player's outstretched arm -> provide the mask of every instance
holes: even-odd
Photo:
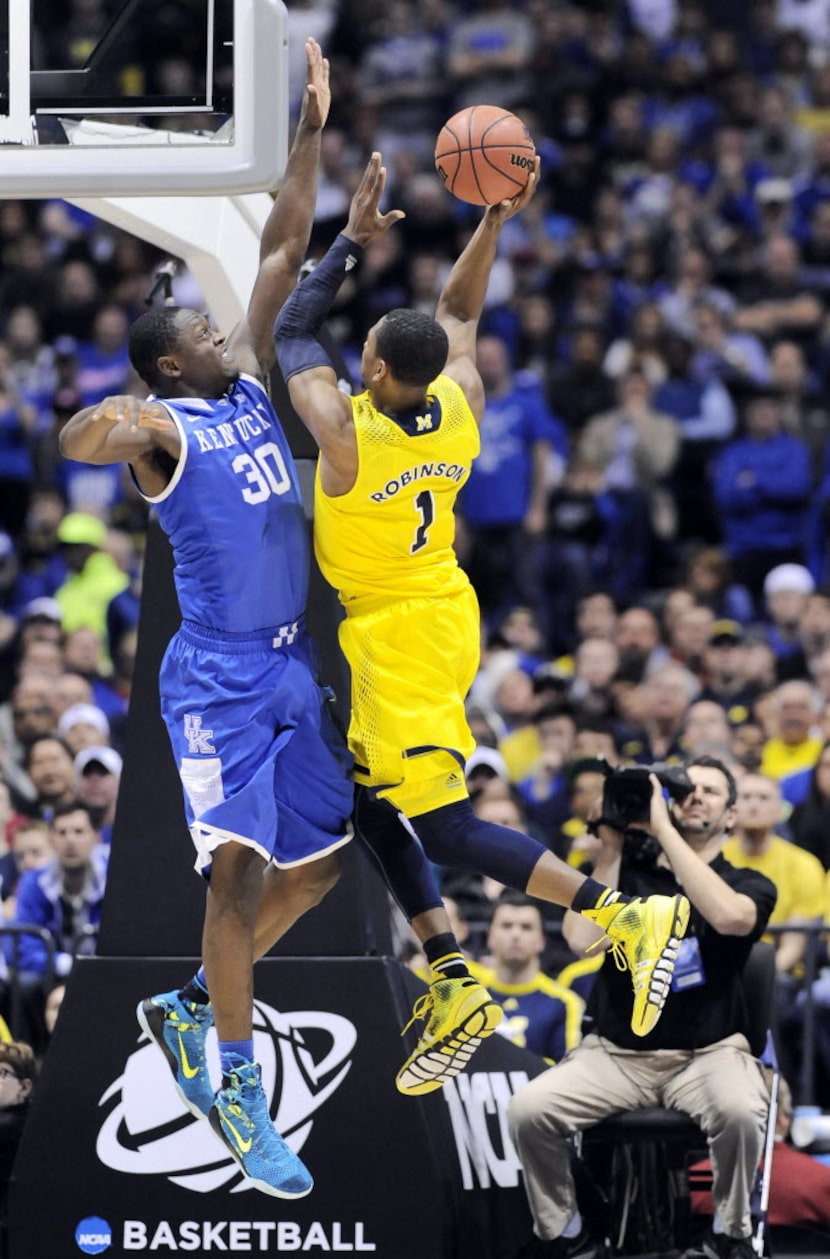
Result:
[[[357,468],[357,453],[350,402],[337,388],[335,373],[317,337],[343,280],[359,261],[363,247],[405,216],[402,211],[393,210],[381,215],[378,205],[385,187],[386,173],[379,153],[373,153],[352,200],[348,223],[316,268],[294,291],[281,311],[276,327],[276,346],[281,371],[288,385],[292,405],[317,442],[322,454],[322,470],[326,492],[334,494],[346,492],[353,484]]]
[[[438,302],[436,318],[449,336],[449,350],[446,373],[460,384],[476,417],[480,420],[484,407],[484,392],[475,364],[475,350],[478,322],[482,313],[491,271],[496,255],[501,228],[505,222],[523,210],[534,194],[538,180],[540,164],[538,156],[525,189],[513,198],[488,207],[474,234],[452,268]]]
[[[177,459],[181,448],[179,431],[167,411],[160,403],[141,400],[131,395],[109,397],[74,414],[59,433],[60,453],[67,459],[99,465],[123,462],[139,463],[160,449]]]
[[[307,81],[300,118],[281,186],[264,227],[260,247],[260,266],[251,296],[246,317],[230,334],[229,345],[241,369],[264,377],[275,361],[273,329],[276,316],[295,285],[309,243],[316,200],[321,138],[330,107],[329,64],[315,39],[306,40]]]

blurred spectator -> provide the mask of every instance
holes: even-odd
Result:
[[[657,761],[680,763],[685,759],[683,746],[680,740],[687,709],[700,692],[700,684],[692,673],[679,663],[667,662],[656,667],[647,676],[643,684],[645,712],[642,728],[629,732],[623,751],[627,758],[639,763],[651,764]]]
[[[740,331],[753,333],[767,342],[786,337],[807,341],[816,333],[823,311],[821,302],[802,280],[799,245],[791,237],[781,234],[770,238],[761,253],[760,265],[742,285],[739,294],[739,307],[734,317],[734,326]]]
[[[766,741],[766,733],[762,725],[751,719],[744,722],[735,729],[731,743],[731,759],[742,769],[752,773],[757,773],[761,766],[764,745]]]
[[[745,434],[726,446],[718,458],[714,472],[714,498],[735,580],[746,588],[759,601],[766,573],[779,563],[803,563],[807,503],[811,484],[809,449],[801,440],[784,432],[780,405],[774,395],[756,390],[744,408]]]
[[[646,500],[648,533],[641,538],[642,549],[648,555],[652,538],[666,540],[674,537],[677,522],[672,496],[665,488],[667,479],[674,469],[680,449],[680,433],[675,419],[656,410],[652,403],[651,391],[644,375],[637,369],[626,372],[620,379],[617,407],[612,411],[595,416],[587,423],[579,439],[578,451],[581,458],[599,468],[603,477],[604,488],[614,494],[622,516],[635,514],[644,495]]]
[[[660,307],[656,302],[642,301],[633,311],[630,323],[630,335],[616,340],[610,345],[603,364],[606,374],[615,380],[632,371],[640,371],[653,389],[664,381],[667,373],[662,348],[664,329],[664,318]]]
[[[560,1059],[579,1041],[584,1003],[576,993],[559,985],[542,971],[540,963],[545,947],[545,933],[540,909],[533,899],[517,892],[505,892],[494,904],[487,935],[487,956],[485,964],[472,963],[470,969],[505,1011],[504,1019],[497,1030],[510,1041],[552,1062]]]
[[[386,8],[384,32],[368,46],[360,64],[361,100],[364,105],[379,110],[378,144],[388,163],[398,148],[405,144],[427,161],[431,159],[436,135],[449,111],[447,104],[449,89],[443,65],[443,45],[439,34],[429,29],[423,15],[401,0],[396,0]],[[303,64],[302,82],[304,87],[306,69]]]
[[[782,799],[778,783],[767,775],[747,773],[738,782],[734,832],[724,845],[723,856],[735,867],[748,868],[763,874],[773,882],[779,895],[769,921],[770,926],[803,926],[822,921],[825,906],[823,866],[812,854],[780,837],[776,831],[782,819]],[[807,937],[802,931],[792,930],[773,937],[776,948],[776,985],[775,1000],[778,1056],[782,1072],[796,1080],[797,1046],[794,1042],[794,1007],[800,983],[801,966],[806,952]]]
[[[74,754],[68,744],[56,734],[40,734],[27,745],[25,767],[35,791],[32,809],[35,815],[51,821],[56,811],[74,800]]]
[[[82,749],[108,743],[110,730],[108,721],[103,711],[94,705],[78,704],[67,708],[58,721],[57,732],[66,742],[76,757]]]
[[[801,771],[782,780],[781,786],[783,797],[795,806],[789,820],[789,826],[794,842],[815,856],[826,870],[830,870],[830,742],[825,741],[815,765],[810,769]]]
[[[682,334],[672,333],[666,338],[665,347],[668,377],[655,392],[652,401],[653,407],[677,420],[682,442],[672,486],[681,534],[710,541],[717,541],[709,484],[709,466],[714,453],[731,435],[735,426],[735,410],[729,394],[721,382],[713,378],[705,382],[694,380],[692,373],[692,342]]]
[[[61,607],[63,628],[68,634],[80,627],[92,628],[103,639],[106,628],[106,611],[111,599],[129,584],[129,580],[106,551],[107,531],[104,522],[87,513],[73,512],[66,516],[58,527],[57,537],[70,574],[54,594]]]
[[[801,638],[801,626],[806,615],[809,601],[815,590],[814,580],[806,567],[797,563],[783,563],[770,570],[764,579],[763,594],[768,623],[765,627],[765,639],[775,656],[776,676],[781,680],[790,677],[806,676],[808,671]]]
[[[55,729],[57,719],[52,697],[52,685],[48,678],[30,675],[19,682],[13,691],[9,703],[0,707],[0,752],[3,756],[2,774],[18,803],[34,801],[35,791],[25,765],[29,748],[37,738],[47,735]]]
[[[667,658],[668,654],[660,641],[659,623],[654,613],[647,607],[638,605],[625,609],[617,619],[615,639],[619,651],[621,666],[634,666],[641,678]]]
[[[776,831],[782,821],[782,801],[779,784],[767,775],[746,773],[738,783],[735,823],[732,836],[725,842],[724,855],[733,866],[752,868],[765,874],[776,886],[779,896],[769,924],[805,925],[822,919],[824,910],[824,869],[814,855],[780,837]],[[803,959],[807,937],[797,930],[776,937],[776,966],[779,973],[792,973]]]
[[[773,717],[776,734],[765,743],[761,771],[774,779],[779,780],[799,770],[814,766],[821,752],[822,740],[815,731],[822,705],[816,689],[807,681],[793,680],[778,685],[773,695]]]
[[[78,799],[88,808],[93,824],[100,834],[102,842],[107,845],[111,840],[123,762],[119,753],[109,746],[86,746],[75,756],[76,787]]]
[[[17,1041],[0,1041],[0,1231],[5,1238],[8,1215],[8,1196],[16,1155],[29,1112],[29,1104],[38,1073],[37,1059],[30,1045]]]
[[[551,847],[556,854],[578,869],[583,869],[590,864],[600,847],[600,843],[588,826],[599,816],[606,776],[614,762],[609,762],[602,756],[582,754],[571,761],[567,767],[567,789],[568,815]]]
[[[769,1198],[766,1222],[766,1235],[778,1253],[805,1253],[808,1246],[816,1253],[830,1241],[830,1168],[822,1160],[794,1147],[789,1140],[793,1118],[793,1101],[791,1089],[785,1077],[780,1076],[778,1086],[778,1104],[771,1169],[769,1175]],[[711,1216],[715,1210],[709,1190],[693,1189],[691,1196],[692,1212]],[[689,1167],[690,1177],[711,1171],[711,1164],[706,1160]],[[808,8],[810,4],[792,4],[793,8]],[[810,1231],[792,1234],[793,1229]]]
[[[759,114],[756,125],[749,138],[750,154],[773,175],[785,178],[792,178],[808,168],[810,157],[810,140],[808,134],[794,122],[792,105],[785,91],[778,87],[770,86],[761,93]]]
[[[551,847],[551,841],[567,815],[565,767],[572,754],[575,732],[575,721],[571,711],[560,704],[553,703],[539,709],[534,718],[540,750],[540,755],[530,774],[519,781],[518,788],[523,800],[529,825],[544,843]]]
[[[612,581],[612,548],[616,511],[612,496],[604,489],[601,468],[577,455],[568,463],[562,483],[550,491],[547,504],[547,530],[540,576],[542,589],[543,617],[551,650],[557,653],[573,650],[575,642],[574,619],[582,598],[590,591]]]
[[[510,109],[528,95],[529,81],[527,76],[533,44],[533,25],[527,13],[504,4],[499,0],[483,0],[471,14],[459,17],[450,25],[447,53],[447,68],[455,87],[456,105],[458,109],[484,101]]]
[[[690,705],[685,716],[681,740],[688,757],[703,755],[713,756],[729,765],[731,758],[732,733],[725,711],[719,704],[710,700],[698,700]]]
[[[13,376],[11,356],[7,346],[0,342],[0,527],[16,539],[23,530],[34,476],[31,439],[37,419],[36,410],[20,398]]]
[[[753,611],[752,601],[745,588],[732,581],[729,562],[724,551],[718,547],[693,547],[688,556],[685,569],[685,583],[697,603],[710,607],[718,619],[730,619],[742,623],[751,620]]]
[[[731,324],[722,310],[712,303],[702,302],[694,307],[694,329],[693,336],[695,351],[691,363],[691,372],[694,378],[702,382],[716,379],[726,383],[746,381],[761,385],[766,384],[770,374],[769,362],[761,341],[751,334],[730,331]]]
[[[770,384],[777,393],[784,430],[804,440],[811,453],[811,464],[814,480],[820,476],[830,421],[830,415],[818,382],[809,371],[804,348],[792,340],[778,340],[770,348]],[[824,208],[830,211],[830,203],[826,203]]]
[[[86,807],[76,800],[70,800],[55,810],[51,825],[51,839],[57,856],[47,866],[24,873],[18,886],[16,920],[19,925],[35,925],[49,931],[55,947],[54,969],[57,976],[63,978],[70,972],[76,954],[93,954],[105,888],[107,855]],[[37,935],[22,935],[20,941],[20,968],[18,979],[24,996],[36,1046],[44,1042],[43,1012],[46,995],[48,952],[45,944]]]
[[[724,619],[713,622],[711,626],[703,658],[704,685],[699,699],[713,701],[724,709],[730,722],[734,725],[742,724],[749,717],[754,691],[748,682],[747,656],[743,627],[736,621]]]
[[[571,432],[576,434],[592,416],[609,410],[616,404],[614,383],[603,367],[604,346],[601,334],[594,326],[576,326],[569,331],[567,354],[564,361],[553,365],[548,375],[547,386],[550,404]]]
[[[703,670],[705,652],[714,622],[714,615],[710,608],[693,603],[689,606],[681,609],[673,619],[669,633],[669,645],[671,657],[686,666],[696,677],[700,678]]]
[[[505,343],[500,338],[484,336],[477,345],[477,363],[488,398],[480,426],[481,452],[460,495],[460,513],[464,528],[461,555],[469,547],[465,565],[477,591],[485,616],[516,601],[533,606],[538,604],[536,572],[538,565],[537,543],[544,531],[548,465],[554,447],[564,454],[564,434],[548,410],[538,389],[518,383],[513,375]]]
[[[14,920],[16,913],[16,896],[19,880],[26,871],[41,868],[55,857],[51,841],[49,824],[41,819],[20,816],[10,829],[8,838],[9,850],[0,860],[0,896],[3,906],[3,916],[8,920]]]

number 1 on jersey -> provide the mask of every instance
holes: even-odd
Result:
[[[410,548],[410,553],[414,554],[425,546],[427,542],[427,533],[434,520],[434,501],[432,492],[428,490],[422,490],[415,499],[415,507],[421,516],[421,520],[417,528],[415,538]]]

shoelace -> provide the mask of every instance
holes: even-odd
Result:
[[[402,1037],[417,1020],[426,1020],[429,1016],[433,1008],[434,1002],[432,993],[428,992],[419,997],[414,1006],[412,1016],[401,1032]]]

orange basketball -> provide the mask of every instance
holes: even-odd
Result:
[[[535,149],[533,141],[523,122],[513,114],[501,108],[488,105],[474,105],[458,112],[446,122],[438,136],[435,151],[435,165],[448,190],[459,199],[474,205],[492,205],[515,196],[524,189],[534,165]]]

